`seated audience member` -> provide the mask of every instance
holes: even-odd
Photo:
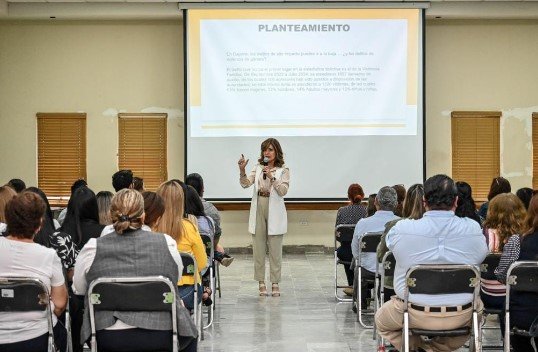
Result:
[[[51,297],[51,308],[53,312],[54,335],[56,342],[61,351],[66,351],[66,332],[64,327],[58,323],[57,317],[63,313],[67,303],[67,292],[61,263],[55,251],[34,242],[34,236],[39,231],[46,206],[42,199],[36,194],[26,191],[19,194],[8,203],[5,211],[6,219],[9,230],[7,237],[0,237],[0,276],[13,276],[34,277],[39,279],[48,287]],[[29,312],[0,312],[0,351],[7,352],[39,352],[46,351],[48,340],[48,323],[45,311],[33,311]]]
[[[192,173],[187,176],[185,181],[186,185],[192,186],[197,192],[202,202],[205,214],[212,219],[215,226],[215,236],[214,240],[215,252],[215,259],[223,265],[227,267],[233,262],[234,258],[228,255],[223,247],[219,243],[222,232],[220,224],[220,215],[216,207],[211,203],[207,201],[203,198],[204,190],[204,184],[202,176],[197,173]]]
[[[402,350],[403,306],[406,272],[412,266],[418,264],[480,264],[486,256],[488,250],[479,224],[471,219],[456,217],[454,213],[457,203],[457,190],[453,180],[445,175],[435,175],[424,182],[424,196],[426,211],[420,220],[405,219],[398,222],[388,233],[386,239],[387,246],[394,254],[396,261],[394,284],[396,294],[376,312],[375,321],[379,334],[393,344],[397,350]],[[447,294],[445,295],[410,295],[408,300],[416,306],[409,307],[410,321],[410,328],[439,329],[452,329],[469,325],[472,315],[472,306],[466,306],[472,299],[472,294]],[[428,351],[453,351],[464,345],[470,336],[444,337],[435,337],[427,341],[416,335],[411,335],[409,341],[411,350],[422,349]],[[457,307],[457,312],[431,312],[428,308],[433,306],[440,307]]]
[[[30,187],[25,190],[34,193],[38,195],[42,199],[46,206],[45,213],[43,217],[42,226],[34,238],[34,242],[38,243],[48,248],[53,248],[60,259],[67,276],[67,280],[71,281],[73,273],[73,270],[78,251],[69,234],[60,231],[56,231],[53,224],[52,212],[47,198],[45,194],[41,189],[34,187]]]
[[[26,187],[26,185],[24,181],[20,179],[11,179],[8,183],[7,185],[11,187],[16,193],[21,193]]]
[[[184,196],[183,188],[175,181],[167,181],[159,186],[156,192],[165,201],[165,211],[158,223],[156,227],[156,232],[166,233],[176,240],[177,244],[177,249],[182,252],[186,252],[193,255],[197,264],[199,273],[207,266],[207,260],[205,248],[196,226],[184,216]],[[191,310],[194,308],[194,276],[187,276],[182,278],[178,283],[180,296],[187,308]],[[201,277],[197,272],[198,278],[198,282],[201,282]],[[199,294],[199,301],[203,296]],[[201,284],[198,288],[201,292]]]
[[[349,205],[339,208],[337,213],[335,226],[346,224],[356,224],[361,219],[367,217],[367,210],[365,206],[361,204],[362,200],[364,197],[364,192],[362,188],[359,184],[354,183],[349,186],[347,194],[349,202]],[[337,257],[343,261],[351,262],[353,258],[351,247],[351,241],[340,241],[340,246],[337,250]],[[354,277],[353,271],[349,265],[343,264],[347,280],[349,286],[352,286]],[[344,293],[349,296],[353,295],[353,288],[344,288]]]
[[[8,186],[3,186],[1,187],[0,188],[0,236],[8,235],[7,234],[7,228],[5,216],[5,211],[7,203],[16,196],[17,193],[10,187]]]
[[[377,194],[374,193],[369,195],[367,203],[367,217],[369,217],[373,215],[376,211],[377,210],[375,206],[375,199],[377,195]]]
[[[522,236],[514,235],[510,237],[503,250],[500,264],[496,271],[497,278],[502,282],[506,282],[506,277],[509,266],[514,260],[514,256],[519,261],[538,261],[538,195],[534,195],[531,200],[529,205],[528,212],[525,222],[527,230]],[[510,296],[510,328],[516,327],[527,330],[534,324],[538,324],[538,294],[526,292],[512,292]],[[535,352],[531,342],[534,339],[534,345],[538,347],[538,337],[531,338],[518,335],[514,335],[510,337],[511,346],[515,352]]]
[[[121,170],[113,174],[112,179],[112,185],[116,192],[118,192],[123,189],[133,188],[133,174],[131,170]]]
[[[534,192],[532,188],[524,187],[526,188],[521,188],[516,191],[516,196],[523,202],[525,209],[528,209],[530,201],[532,197]]]
[[[407,191],[405,198],[403,202],[402,213],[403,218],[412,219],[421,219],[425,211],[423,200],[424,194],[424,188],[422,184],[413,184]],[[386,235],[395,224],[402,219],[398,218],[388,222],[385,226],[384,231],[377,249],[377,256],[378,262],[381,262],[384,256],[388,251],[386,244]]]
[[[78,179],[72,184],[71,189],[71,197],[77,189],[83,186],[87,186],[87,182],[83,179]],[[67,207],[63,209],[62,210],[58,217],[58,222],[60,226],[62,225],[64,220],[67,213]]]
[[[96,194],[96,198],[98,207],[99,215],[99,223],[106,226],[111,225],[112,221],[110,213],[110,206],[113,195],[110,191],[101,191]]]
[[[472,196],[472,188],[467,182],[460,181],[455,183],[458,191],[458,201],[457,206],[455,211],[455,215],[459,217],[466,217],[474,220],[481,225],[482,222],[480,218],[476,209],[476,205]]]
[[[175,283],[181,276],[183,266],[174,240],[166,235],[141,230],[145,217],[143,197],[139,192],[131,189],[122,189],[114,196],[111,203],[111,214],[114,225],[114,232],[98,239],[92,238],[81,251],[75,267],[74,290],[79,294],[85,294],[90,283],[95,280],[102,277],[125,276],[129,277],[140,276],[163,276]],[[166,312],[151,312],[147,311],[125,312],[100,311],[95,313],[98,346],[100,350],[129,351],[136,349],[137,351],[172,350],[171,315]],[[180,345],[188,347],[184,350],[196,351],[196,329],[189,318],[181,319],[182,314],[178,314],[178,327],[180,338]],[[82,332],[83,341],[90,338],[89,311],[86,307]],[[182,309],[178,303],[177,309]]]
[[[144,186],[144,181],[142,178],[138,177],[133,177],[133,189],[134,189],[140,192],[144,192],[145,191]]]
[[[359,254],[359,245],[361,237],[367,232],[383,232],[385,226],[388,222],[398,218],[393,212],[397,205],[397,192],[391,187],[385,186],[380,189],[375,198],[375,206],[377,210],[374,215],[359,220],[356,225],[351,246],[353,256],[357,261]],[[362,299],[362,306],[367,307],[367,300],[370,296],[370,290],[374,285],[369,286],[366,280],[372,280],[375,278],[376,266],[376,253],[364,253],[361,257],[361,269],[362,279],[361,286],[364,293]]]
[[[484,225],[486,237],[486,241],[490,252],[495,253],[503,253],[501,257],[502,262],[495,270],[496,275],[501,271],[505,275],[508,268],[513,262],[517,260],[518,254],[506,246],[510,239],[514,236],[518,237],[524,232],[525,224],[526,211],[522,203],[517,196],[511,193],[504,193],[496,196],[489,202],[488,212]],[[485,308],[503,310],[505,306],[506,286],[498,280],[483,278],[481,280],[481,299]],[[500,316],[501,328],[501,336],[504,332],[504,319]]]
[[[403,202],[405,198],[406,194],[406,190],[404,185],[402,184],[398,184],[391,187],[396,191],[397,195],[397,205],[395,209],[394,214],[400,217],[402,216]]]
[[[214,239],[214,227],[213,220],[209,217],[205,215],[204,208],[196,190],[191,186],[187,186],[186,201],[186,213],[195,217],[196,218],[198,230],[201,235],[206,235],[213,239]],[[209,276],[209,271],[205,269],[202,273],[203,277],[202,281],[204,288],[202,299],[202,302],[206,305],[210,305],[213,303],[209,296],[213,293],[210,288]],[[208,262],[208,267],[213,263]]]
[[[99,237],[104,226],[99,223],[99,212],[96,197],[93,191],[85,186],[78,188],[70,198],[68,204],[66,217],[62,225],[59,230],[70,235],[75,243],[77,249],[79,252],[89,239]]]
[[[511,193],[511,186],[508,180],[502,177],[497,177],[492,180],[492,183],[487,197],[488,201],[482,204],[478,212],[479,215],[482,221],[486,219],[488,209],[489,201],[499,194],[506,193]]]
[[[156,228],[161,218],[165,211],[165,204],[163,199],[157,193],[149,191],[143,191],[142,194],[144,201],[144,209],[145,215],[144,224],[146,225],[141,228],[147,230],[152,231]]]

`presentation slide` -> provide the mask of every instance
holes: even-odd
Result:
[[[265,138],[274,137],[281,140],[292,175],[301,178],[301,185],[290,186],[289,197],[301,199],[342,198],[349,183],[357,182],[375,189],[387,184],[421,182],[423,173],[422,86],[422,12],[418,9],[189,9],[187,13],[186,31],[187,87],[186,125],[187,133],[187,172],[200,172],[211,186],[206,188],[207,196],[214,199],[232,199],[248,197],[249,192],[238,188],[236,170],[230,170],[233,176],[211,175],[214,165],[232,169],[241,153],[252,157],[247,169],[253,167],[259,156],[259,146]],[[375,153],[386,149],[390,155],[398,165],[412,166],[410,170],[399,170],[400,179],[393,175],[374,179],[357,171],[387,155]],[[312,163],[303,166],[302,158],[322,158],[328,164],[323,170],[313,169]],[[213,160],[208,167],[202,164],[207,159],[208,152]],[[314,184],[320,194],[310,194]],[[349,164],[343,169],[339,163]],[[307,145],[306,155],[301,150]]]

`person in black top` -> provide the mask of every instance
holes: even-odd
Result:
[[[364,197],[364,192],[361,186],[355,183],[350,185],[348,189],[348,197],[350,204],[339,209],[337,213],[336,222],[335,226],[346,224],[356,224],[361,219],[367,217],[367,210],[365,206],[361,204],[362,200]],[[351,262],[353,257],[351,247],[351,242],[347,241],[342,241],[340,246],[337,251],[337,255],[340,260]],[[353,285],[354,274],[349,265],[344,264],[347,281],[349,286]],[[352,295],[352,289],[344,289],[344,292],[349,295]]]

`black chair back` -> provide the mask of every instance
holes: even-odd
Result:
[[[183,268],[182,275],[190,276],[194,276],[196,272],[196,265],[195,258],[191,255],[189,253],[181,252],[180,253],[183,264]]]
[[[93,287],[91,299],[94,305],[95,311],[170,311],[170,306],[173,302],[174,297],[174,293],[169,285],[164,282],[158,281],[153,282],[104,282],[98,283]]]
[[[39,280],[35,281],[14,281],[13,279],[3,278],[0,281],[1,298],[0,299],[0,312],[17,312],[40,311],[44,311],[47,309],[48,295],[46,288]]]
[[[213,243],[212,239],[209,235],[205,234],[200,234],[202,241],[205,247],[206,253],[207,256],[211,258],[212,258],[213,250],[212,252],[213,247]]]
[[[396,260],[392,252],[388,251],[384,256],[383,261],[384,276],[387,277],[393,277],[394,275],[396,264]]]
[[[508,272],[507,281],[511,291],[525,292],[538,293],[538,262],[528,261],[523,261],[519,262],[515,262],[510,268]]]
[[[353,234],[355,229],[355,225],[353,224],[344,224],[336,226],[335,231],[335,237],[337,241],[342,242],[351,242],[353,238]]]
[[[486,257],[480,266],[481,276],[483,279],[492,280],[496,280],[495,270],[498,266],[500,261],[501,255],[501,253],[491,253],[486,256]]]
[[[380,242],[382,234],[382,232],[367,232],[361,236],[360,242],[359,244],[361,253],[375,253]]]
[[[409,293],[414,294],[428,294],[432,295],[441,294],[468,293],[473,294],[477,286],[480,275],[478,271],[474,266],[468,265],[455,266],[447,265],[422,265],[412,267],[408,270],[406,280]]]

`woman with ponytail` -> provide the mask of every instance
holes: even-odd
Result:
[[[346,224],[351,224],[355,225],[359,220],[367,216],[367,207],[361,204],[364,197],[364,192],[362,188],[359,184],[355,183],[349,186],[348,191],[348,199],[350,204],[339,209],[337,213],[336,222],[335,226]],[[337,255],[340,260],[344,261],[351,262],[353,257],[351,247],[351,241],[341,241],[341,245],[337,250]],[[354,274],[349,265],[344,264],[347,281],[349,286],[353,285]],[[352,295],[352,289],[344,289],[344,292],[349,295]]]
[[[142,230],[145,218],[143,196],[137,191],[130,189],[123,189],[112,198],[110,212],[113,223],[114,232],[96,239],[90,239],[80,253],[76,261],[73,287],[76,294],[86,294],[87,288],[92,281],[101,277],[109,277],[164,276],[174,283],[180,279],[183,267],[175,241],[169,235]],[[127,312],[100,311],[95,313],[97,336],[97,342],[101,350],[130,351],[135,349],[139,351],[172,351],[171,314],[147,311]],[[197,331],[188,314],[182,314],[178,311],[178,325],[180,350],[195,351]],[[89,314],[86,308],[82,330],[82,341],[86,341],[90,335]],[[178,304],[177,310],[185,309]]]

